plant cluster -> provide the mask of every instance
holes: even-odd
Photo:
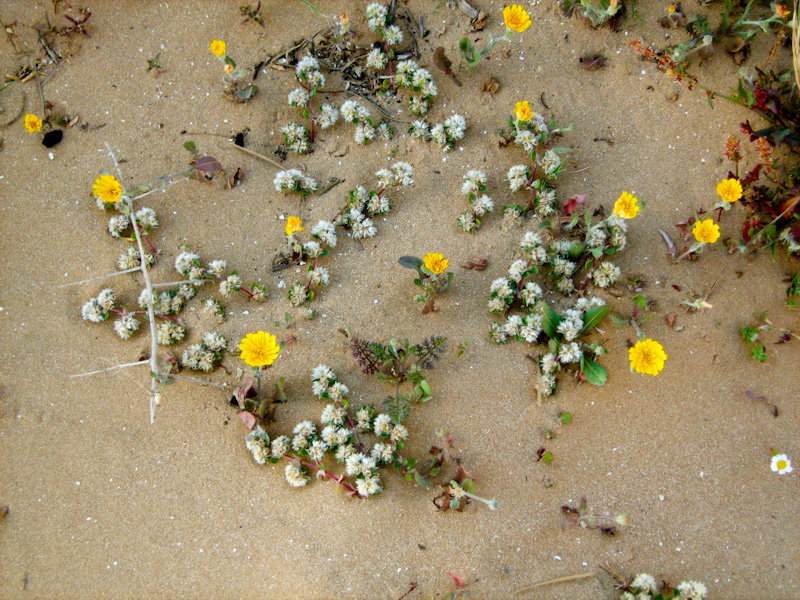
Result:
[[[566,16],[570,17],[577,12],[578,15],[588,20],[593,27],[598,28],[602,26],[606,21],[610,22],[612,29],[616,30],[618,25],[619,20],[625,10],[625,0],[559,0],[560,7]]]
[[[742,338],[750,347],[750,356],[757,362],[766,362],[768,358],[765,348],[759,337],[760,331],[772,331],[771,323],[767,318],[765,313],[759,313],[759,324],[744,326],[739,329],[740,334]]]
[[[285,145],[289,151],[302,154],[308,151],[310,144],[314,143],[317,129],[326,129],[333,126],[339,119],[339,111],[331,104],[324,104],[315,112],[312,100],[317,94],[317,90],[325,84],[325,78],[321,71],[318,60],[312,56],[308,55],[301,59],[295,67],[295,74],[302,87],[295,88],[288,96],[288,102],[290,106],[303,109],[303,118],[310,120],[310,131],[304,126],[292,122],[281,128],[281,132],[284,136]]]
[[[572,126],[564,129],[558,128],[554,120],[547,123],[542,115],[533,111],[530,107],[528,101],[516,102],[514,114],[508,119],[511,130],[509,137],[499,130],[498,132],[508,143],[513,140],[514,144],[522,149],[532,162],[531,166],[522,164],[513,166],[509,169],[506,176],[511,192],[515,193],[521,191],[528,194],[528,202],[524,205],[508,205],[503,208],[504,221],[508,224],[518,223],[522,217],[532,213],[542,219],[547,219],[555,214],[558,204],[556,199],[555,182],[563,168],[564,160],[559,156],[569,150],[555,145],[555,140],[564,132],[572,130]]]
[[[452,272],[445,274],[449,263],[449,259],[445,259],[441,253],[427,253],[423,259],[413,256],[402,256],[398,261],[401,266],[415,270],[419,276],[414,279],[414,284],[422,289],[423,293],[414,296],[414,301],[423,303],[422,314],[427,314],[435,311],[435,297],[439,294],[446,292],[449,288],[454,277]]]
[[[482,223],[481,217],[493,211],[494,207],[494,202],[487,194],[477,195],[486,191],[487,177],[486,173],[481,170],[470,170],[464,175],[461,189],[461,193],[467,195],[469,201],[471,205],[471,210],[463,212],[458,216],[457,221],[458,227],[463,231],[467,233],[473,233],[481,227]]]
[[[237,103],[243,103],[247,102],[257,93],[258,89],[253,83],[247,80],[249,73],[247,69],[238,67],[233,59],[227,55],[227,47],[225,42],[221,40],[215,39],[210,43],[210,49],[213,55],[217,57],[223,65],[223,93],[227,99]]]
[[[466,130],[467,124],[463,116],[459,114],[453,114],[442,123],[437,123],[432,125],[423,120],[416,120],[410,125],[409,132],[411,137],[420,139],[437,144],[446,151],[452,151],[454,142],[463,138]]]
[[[640,573],[629,581],[620,585],[620,600],[643,600],[651,598],[655,600],[668,600],[676,598],[683,600],[705,600],[708,594],[708,590],[704,584],[696,581],[683,581],[674,586],[664,581],[658,581],[651,575],[647,573]]]
[[[530,15],[525,8],[517,4],[513,4],[503,7],[503,19],[506,30],[502,39],[490,34],[487,42],[481,50],[477,49],[466,36],[459,41],[459,50],[462,60],[459,69],[476,69],[481,60],[489,54],[500,40],[511,41],[515,32],[521,33],[527,30],[532,24]],[[478,21],[481,17],[481,12],[474,15]]]
[[[610,513],[596,513],[589,511],[586,497],[581,497],[577,507],[566,504],[561,506],[562,518],[562,530],[570,527],[579,526],[583,528],[599,530],[601,533],[612,536],[617,534],[619,526],[626,526],[629,520],[627,516],[623,514],[614,515]]]

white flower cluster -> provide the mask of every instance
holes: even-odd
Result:
[[[186,325],[180,320],[168,321],[159,324],[156,328],[156,335],[157,343],[161,345],[173,345],[183,340],[186,334]]]
[[[353,100],[346,100],[341,107],[341,111],[342,119],[346,122],[355,125],[354,136],[354,140],[358,145],[363,145],[376,138],[388,140],[393,137],[393,131],[388,122],[382,121],[376,126],[371,119],[369,110],[364,106],[358,102]]]
[[[480,170],[470,170],[464,176],[461,190],[463,194],[468,195],[469,200],[472,205],[472,210],[463,212],[458,216],[457,223],[460,229],[465,232],[472,233],[482,226],[480,217],[493,210],[495,204],[487,194],[477,195],[486,190],[487,177],[486,173]]]
[[[318,184],[313,178],[306,176],[298,169],[291,169],[278,172],[273,181],[276,191],[291,191],[298,192],[304,195],[308,194],[316,190]]]
[[[289,151],[299,154],[303,154],[307,152],[309,148],[309,133],[307,128],[303,125],[291,121],[279,130],[284,137],[284,142]]]
[[[378,474],[379,466],[394,464],[398,451],[408,436],[408,431],[402,424],[393,422],[389,414],[376,414],[372,407],[362,406],[355,411],[355,422],[348,413],[346,399],[350,391],[337,377],[331,368],[325,365],[318,365],[312,372],[312,393],[318,397],[330,401],[323,410],[320,419],[322,426],[321,430],[311,421],[307,420],[299,423],[293,428],[293,437],[281,436],[271,441],[266,432],[258,428],[245,437],[246,446],[258,464],[275,463],[284,458],[291,460],[285,469],[286,480],[294,487],[305,486],[309,480],[307,467],[301,461],[306,459],[312,461],[323,472],[321,463],[329,453],[344,467],[344,474],[334,478],[341,482],[350,477],[359,496],[366,497],[379,493],[383,488]],[[373,434],[380,440],[368,449],[358,437],[359,434]]]
[[[534,160],[536,151],[539,147],[547,142],[550,131],[543,116],[538,113],[534,113],[530,120],[524,123],[524,127],[516,128],[512,131],[512,135],[517,146],[521,146],[526,153]]]
[[[683,581],[673,590],[670,585],[663,589],[660,583],[651,575],[647,573],[639,573],[626,587],[627,589],[621,593],[620,600],[643,600],[656,597],[678,597],[682,599],[693,600],[705,600],[708,594],[708,590],[704,584],[696,581]]]
[[[363,186],[358,186],[349,193],[350,197],[346,209],[335,218],[335,224],[340,225],[350,230],[354,239],[373,238],[377,233],[377,228],[374,223],[373,218],[379,215],[384,215],[390,211],[391,205],[385,190],[391,187],[400,186],[404,187],[413,184],[413,168],[410,164],[403,162],[396,162],[388,169],[381,169],[376,172],[378,192],[374,190],[368,191]]]
[[[406,88],[412,91],[408,103],[409,109],[412,114],[423,115],[428,113],[429,105],[434,96],[438,95],[438,89],[433,80],[432,74],[426,69],[420,67],[414,60],[404,60],[397,64],[396,72],[394,78],[395,83],[402,88]]]
[[[120,255],[118,259],[118,265],[121,270],[127,270],[137,268],[141,266],[141,255],[137,246],[130,246],[127,250]],[[144,254],[145,260],[148,266],[155,264],[155,255],[145,249]]]
[[[313,56],[307,55],[298,62],[295,68],[295,73],[298,80],[303,83],[310,89],[323,86],[325,82],[325,78],[319,69],[319,62]],[[301,106],[305,106],[304,102]]]
[[[110,310],[116,307],[116,297],[113,289],[108,288],[101,291],[97,297],[91,299],[84,304],[81,311],[83,319],[91,322],[98,323],[108,319]]]
[[[202,337],[202,343],[190,345],[183,353],[181,361],[183,366],[192,370],[207,372],[211,371],[222,358],[222,351],[226,350],[228,346],[227,340],[221,335],[215,332],[205,332]]]
[[[196,292],[193,286],[189,284],[182,284],[176,288],[159,293],[155,293],[152,300],[153,309],[156,314],[165,315],[170,315],[177,314],[184,308],[185,302],[189,300],[195,296]],[[140,294],[137,301],[140,308],[146,311],[150,297],[150,292],[145,288]]]
[[[146,233],[153,229],[157,228],[159,223],[155,212],[152,208],[144,207],[134,213],[137,224],[142,231]],[[119,238],[131,225],[129,216],[125,214],[119,214],[110,218],[107,228],[112,237]]]
[[[467,124],[463,116],[455,114],[449,117],[442,123],[431,126],[426,122],[421,120],[417,120],[412,123],[409,132],[411,136],[436,143],[446,151],[452,150],[454,141],[463,139]]]
[[[389,17],[387,7],[379,3],[372,3],[367,6],[366,12],[369,28],[383,39],[387,46],[395,46],[400,44],[403,39],[403,34],[398,26],[389,24]]]

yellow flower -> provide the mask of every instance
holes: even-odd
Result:
[[[40,131],[43,123],[41,119],[34,114],[29,113],[24,116],[24,124],[26,129],[28,133],[32,133]]]
[[[122,191],[121,183],[112,175],[100,175],[94,182],[93,188],[92,190],[94,195],[104,202],[113,203],[119,202]]]
[[[444,259],[442,254],[438,253],[427,253],[423,259],[424,264],[427,269],[434,274],[438,275],[444,272],[448,266],[449,259]]]
[[[631,369],[638,373],[647,374],[656,376],[664,367],[667,356],[661,344],[651,339],[647,339],[639,342],[629,349],[629,357]]]
[[[781,4],[776,4],[775,7],[775,11],[776,15],[782,18],[787,17],[791,14],[791,11],[783,5]]]
[[[619,198],[615,203],[614,210],[615,215],[625,219],[631,219],[637,216],[640,209],[638,202],[638,198],[627,192],[623,192]]]
[[[529,14],[522,6],[515,4],[503,8],[503,14],[504,22],[507,28],[522,33],[531,25],[531,19]]]
[[[722,181],[717,185],[716,190],[718,194],[725,202],[732,203],[737,201],[743,197],[743,189],[740,181],[734,178],[730,178]]]
[[[287,218],[287,223],[285,226],[285,232],[287,236],[305,230],[305,228],[301,226],[302,222],[300,218],[292,216]]]
[[[514,114],[517,120],[525,122],[529,121],[533,116],[533,112],[529,105],[528,101],[516,102]]]
[[[210,47],[211,51],[215,56],[220,57],[224,56],[226,53],[226,42],[216,39],[211,41]]]
[[[259,367],[271,365],[279,355],[280,347],[277,343],[276,337],[263,331],[255,333],[249,333],[241,341],[239,347],[241,351],[240,358],[248,365],[252,367]]]
[[[720,236],[719,226],[715,223],[713,219],[710,218],[702,221],[696,221],[691,231],[698,242],[713,243],[717,241]]]
[[[676,6],[672,5],[670,5],[667,10],[671,14],[675,12],[676,12],[677,9]]]

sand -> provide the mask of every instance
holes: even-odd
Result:
[[[450,154],[408,137],[401,122],[396,140],[358,147],[342,124],[322,134],[313,155],[287,158],[322,182],[337,176],[346,182],[306,202],[306,221],[333,217],[355,184],[370,185],[375,170],[401,159],[415,166],[414,185],[392,193],[394,207],[362,247],[344,235],[326,263],[333,283],[311,304],[319,318],[303,321],[277,284],[300,279],[295,267],[272,275],[268,267],[283,243],[283,217],[299,213],[298,198],[273,190],[274,167],[231,148],[229,137],[248,126],[247,147],[273,157],[280,126],[299,115],[284,100],[294,85],[293,73],[269,69],[258,76],[259,93],[249,104],[233,105],[221,96],[220,66],[207,47],[212,38],[224,39],[238,64],[251,67],[279,49],[332,23],[297,2],[264,2],[265,27],[243,23],[236,2],[93,2],[88,36],[57,41],[67,55],[43,90],[47,101],[90,127],[69,129],[62,143],[49,151],[18,122],[4,129],[0,168],[2,278],[0,293],[0,503],[10,508],[0,525],[0,598],[399,598],[416,583],[408,598],[442,598],[456,588],[447,571],[463,577],[474,598],[505,598],[533,582],[582,573],[601,576],[529,591],[525,598],[617,598],[603,564],[628,577],[644,571],[674,583],[689,578],[707,583],[711,598],[793,598],[800,586],[796,474],[779,476],[768,468],[773,448],[800,460],[796,341],[775,346],[781,328],[800,330],[798,315],[785,307],[783,276],[798,269],[797,258],[729,255],[719,246],[692,263],[671,264],[658,228],[679,239],[674,223],[715,202],[714,185],[727,174],[724,142],[751,113],[718,100],[710,110],[703,94],[679,87],[628,48],[635,36],[661,44],[666,33],[655,24],[667,4],[639,2],[641,21],[627,22],[628,32],[595,31],[562,16],[553,2],[526,2],[535,23],[474,72],[461,72],[462,88],[435,70],[439,93],[430,115],[436,121],[459,111],[468,121],[467,135]],[[129,242],[111,239],[89,193],[99,170],[113,170],[106,142],[120,159],[126,187],[184,169],[190,157],[181,145],[189,139],[227,166],[245,170],[243,185],[229,191],[216,183],[182,182],[147,199],[162,221],[153,239],[163,253],[152,273],[155,281],[176,279],[172,264],[183,243],[206,259],[224,259],[246,279],[267,284],[272,298],[265,305],[227,299],[228,319],[217,329],[232,341],[259,329],[294,337],[267,375],[286,379],[290,402],[280,407],[270,433],[287,433],[300,419],[318,419],[323,404],[310,393],[310,371],[324,361],[353,391],[353,398],[378,405],[393,387],[359,371],[339,327],[377,341],[447,335],[451,347],[429,376],[435,399],[411,412],[406,455],[422,457],[444,427],[482,496],[500,501],[496,512],[478,504],[460,513],[435,510],[436,488],[422,489],[389,472],[384,493],[367,501],[349,499],[323,481],[293,490],[284,479],[282,466],[261,467],[250,458],[229,392],[180,381],[167,388],[151,425],[144,367],[75,379],[68,376],[136,360],[149,345],[143,331],[126,343],[115,336],[110,325],[82,321],[79,308],[106,283],[59,286],[116,270],[115,259]],[[459,191],[462,174],[472,167],[487,170],[491,197],[500,205],[511,200],[502,176],[511,165],[526,162],[521,150],[499,147],[493,133],[522,98],[558,124],[575,126],[560,142],[572,149],[558,186],[560,199],[579,193],[609,210],[623,189],[647,202],[618,261],[625,275],[641,274],[658,308],[643,328],[670,356],[658,378],[628,372],[626,341],[636,339],[632,329],[602,324],[609,380],[601,389],[563,376],[557,394],[538,406],[526,343],[495,346],[488,338],[487,288],[506,272],[524,229],[501,230],[497,211],[474,236],[459,232],[454,220],[468,205]],[[447,254],[456,279],[434,315],[420,316],[410,272],[397,265],[399,255]],[[469,30],[468,18],[446,4],[412,0],[407,7],[432,30],[421,45],[421,64],[430,65],[432,50],[441,44],[455,61],[457,41]],[[612,538],[590,529],[561,528],[560,506],[584,495],[592,511],[627,514],[631,522]],[[31,27],[52,4],[11,0],[0,7],[2,23],[16,21],[20,42],[39,55]],[[767,310],[774,331],[765,333],[768,362],[753,362],[737,332]],[[362,44],[370,42],[362,2],[319,1],[326,15],[348,14]],[[734,65],[721,54],[698,70],[704,80],[723,91],[734,82]],[[36,85],[33,80],[3,93],[3,107],[24,90],[28,110],[42,113]],[[679,302],[703,293],[726,267],[709,300],[714,308],[690,314]],[[133,304],[143,283],[139,275],[113,279],[119,297]],[[243,362],[229,354],[209,380],[231,383]],[[185,315],[193,342],[207,324],[195,299]],[[0,41],[3,73],[12,73],[28,60]],[[608,66],[592,73],[578,67],[579,55],[604,51]],[[501,33],[501,2],[476,2],[491,15],[487,30]],[[742,211],[736,208],[723,219],[723,236],[737,238]],[[601,293],[615,311],[631,311],[630,294],[620,285],[621,297]],[[475,254],[489,260],[485,272],[458,267]],[[750,389],[778,406],[778,418],[744,393]],[[165,71],[156,79],[144,69],[159,51]],[[480,91],[489,75],[501,82],[495,96]],[[542,445],[555,455],[550,466],[535,461]],[[291,330],[276,327],[288,311],[295,319]],[[558,411],[570,411],[572,424],[557,425]],[[458,359],[454,348],[468,340],[468,352]],[[680,332],[664,322],[674,312]]]

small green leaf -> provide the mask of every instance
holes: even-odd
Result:
[[[465,491],[471,494],[476,494],[476,488],[473,481],[469,478],[465,478],[460,484],[462,488]]]
[[[561,416],[561,423],[563,424],[567,424],[571,422],[572,418],[570,413],[568,412],[563,412]]]
[[[403,256],[398,259],[399,264],[404,267],[418,271],[424,265],[424,261],[418,257],[412,256]]]
[[[581,370],[588,382],[594,385],[599,386],[603,385],[606,382],[608,373],[606,369],[598,364],[584,357],[581,362]]]
[[[607,305],[594,307],[587,311],[584,316],[584,325],[582,329],[582,333],[587,333],[599,324],[603,320],[610,310]]]
[[[553,458],[553,456],[552,452],[548,451],[547,451],[542,455],[541,460],[543,462],[548,463],[552,462]]]
[[[547,304],[544,304],[542,324],[542,329],[549,338],[554,339],[557,337],[557,328],[561,321],[561,317]]]
[[[192,141],[188,141],[183,144],[183,146],[185,149],[193,154],[197,152],[197,148],[195,143]]]
[[[423,476],[417,472],[414,472],[414,478],[416,483],[421,487],[426,487],[429,483],[428,479]]]

